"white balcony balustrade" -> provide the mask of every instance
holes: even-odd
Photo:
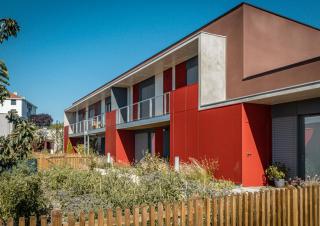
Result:
[[[69,128],[69,134],[76,134],[97,130],[95,129],[100,129],[105,127],[105,114],[102,114],[91,118],[90,119],[81,121],[70,125]]]
[[[117,118],[117,124],[120,124],[127,123],[139,120],[147,119],[160,116],[166,115],[170,113],[170,94],[169,92],[161,95],[144,100],[118,109],[117,110],[116,114]]]

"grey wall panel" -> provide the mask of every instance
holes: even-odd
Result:
[[[289,177],[293,177],[298,175],[298,167],[297,162],[298,150],[297,146],[298,142],[297,131],[297,116],[291,116],[287,117],[283,117],[273,118],[272,123],[272,158],[273,162],[279,162],[283,163],[290,169],[289,173]]]
[[[298,159],[299,147],[299,120],[298,122],[300,116],[320,113],[320,98],[315,98],[302,101],[290,102],[291,103],[280,104],[272,106],[272,149],[273,161],[276,162],[276,161],[284,163],[290,168],[289,175],[291,177],[299,175]]]

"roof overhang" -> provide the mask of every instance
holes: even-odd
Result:
[[[190,58],[198,55],[198,41],[201,33],[207,33],[205,32],[198,32],[180,42],[174,46],[161,53],[150,60],[133,68],[127,72],[121,75],[94,91],[88,95],[73,103],[73,105],[66,109],[65,108],[65,112],[73,112],[81,109],[105,97],[109,96],[111,91],[111,87],[115,86],[118,87],[127,87],[137,83],[164,71],[165,70],[175,65],[185,61]]]

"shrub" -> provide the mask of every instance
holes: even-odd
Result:
[[[22,216],[28,217],[33,214],[39,215],[41,214],[45,214],[47,211],[46,203],[41,186],[41,177],[37,174],[32,173],[30,169],[24,164],[23,164],[16,167],[9,171],[4,172],[0,176],[0,215],[3,220],[7,220],[8,217],[12,217],[16,219]]]
[[[269,180],[272,181],[278,179],[284,179],[286,176],[288,172],[288,170],[285,166],[285,165],[280,163],[277,163],[270,165],[266,170],[265,172]]]

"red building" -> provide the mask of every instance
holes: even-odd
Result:
[[[272,162],[282,162],[290,168],[290,176],[304,176],[320,173],[320,30],[307,25],[247,4],[242,4],[209,23],[73,103],[65,112],[65,150],[70,142],[74,146],[80,143],[94,148],[102,154],[110,153],[115,161],[126,163],[138,161],[148,152],[153,154],[157,153],[172,163],[177,155],[183,161],[188,161],[190,157],[198,159],[216,159],[219,163],[218,177],[229,179],[245,186],[265,184],[264,169]]]

